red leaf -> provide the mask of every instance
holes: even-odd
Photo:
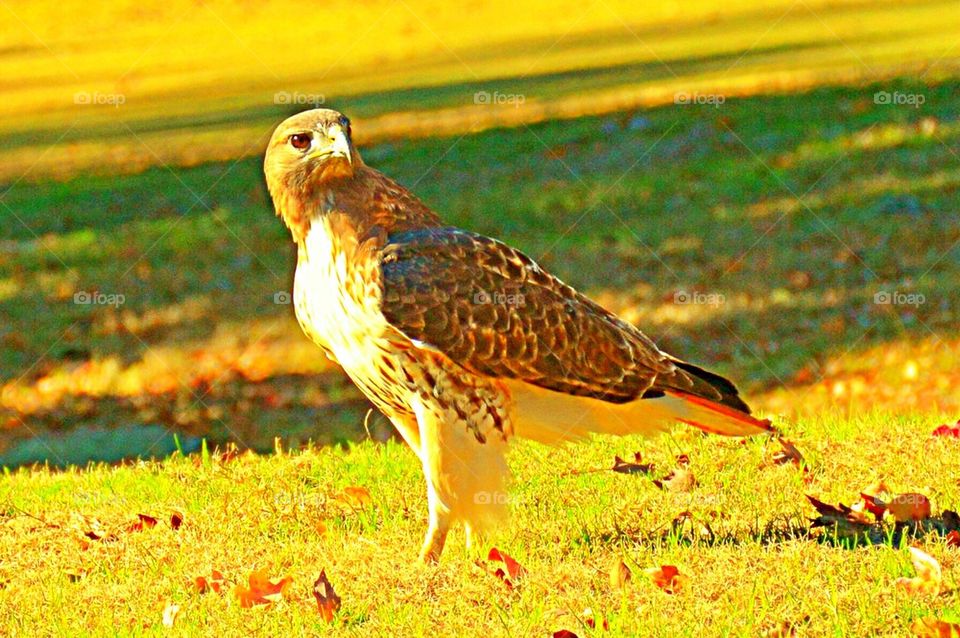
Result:
[[[494,574],[506,583],[508,587],[512,588],[514,582],[526,575],[526,570],[517,561],[507,554],[494,547],[490,551],[488,555],[488,561],[500,561],[506,570],[498,568]]]
[[[553,633],[553,638],[579,638],[576,634],[571,631],[565,629],[561,629]]]
[[[650,568],[643,571],[651,578],[654,584],[669,594],[674,594],[681,590],[689,580],[689,577],[679,573],[678,567],[671,565],[663,565],[658,568]]]
[[[947,547],[960,547],[960,531],[954,530],[948,533],[945,538]]]
[[[149,515],[138,513],[138,520],[127,527],[127,532],[142,531],[143,529],[154,528],[157,524],[157,519]]]
[[[937,437],[945,437],[960,438],[960,420],[955,425],[951,426],[945,424],[938,427],[932,432],[932,436]]]
[[[876,496],[865,493],[861,493],[865,509],[875,516],[877,520],[881,520],[887,508],[887,504]]]
[[[170,523],[172,530],[178,530],[181,526],[183,522],[183,515],[179,512],[174,512],[171,516]]]
[[[222,573],[218,570],[212,570],[209,578],[202,576],[195,577],[194,585],[198,593],[205,593],[208,591],[213,591],[216,593],[220,593],[223,587],[224,577]]]

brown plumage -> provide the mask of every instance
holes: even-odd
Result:
[[[306,334],[322,347],[393,422],[421,460],[427,480],[430,526],[421,557],[438,559],[451,521],[464,520],[469,531],[488,527],[501,517],[506,502],[504,449],[514,434],[550,443],[581,438],[591,433],[651,433],[680,421],[718,434],[744,435],[770,431],[769,422],[755,419],[730,381],[660,351],[647,336],[548,273],[523,254],[494,239],[449,226],[407,190],[363,163],[351,140],[349,120],[335,111],[319,109],[294,116],[277,127],[266,152],[265,173],[274,204],[300,249],[294,291],[296,314]]]

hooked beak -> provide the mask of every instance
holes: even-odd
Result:
[[[328,144],[318,144],[316,148],[306,157],[313,159],[331,157],[342,157],[352,164],[352,159],[349,144],[346,133],[338,126],[331,126],[327,132]]]

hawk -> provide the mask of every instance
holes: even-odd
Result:
[[[420,556],[423,561],[438,561],[452,522],[464,522],[469,546],[472,534],[489,529],[505,514],[506,444],[516,436],[551,444],[581,439],[590,434],[650,434],[681,422],[715,434],[743,436],[771,431],[770,421],[754,418],[731,381],[661,351],[645,334],[560,281],[524,254],[495,239],[447,225],[410,191],[364,163],[352,141],[350,120],[335,110],[315,109],[292,116],[277,127],[266,150],[264,170],[273,205],[299,247],[293,295],[297,319],[302,328],[388,418],[420,459],[427,484],[429,526]]]

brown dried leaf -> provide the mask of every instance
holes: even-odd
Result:
[[[812,521],[811,528],[837,526],[839,530],[846,532],[859,533],[865,528],[871,526],[870,522],[862,512],[858,512],[840,503],[836,507],[825,503],[807,494],[808,499],[820,516]]]
[[[323,569],[314,583],[313,588],[313,594],[317,602],[318,610],[325,621],[329,623],[333,621],[335,615],[341,606],[341,598],[337,595],[327,577]]]
[[[783,449],[774,455],[773,462],[776,465],[783,465],[792,463],[799,467],[805,467],[805,461],[803,456],[793,443],[786,439],[782,438],[777,439]]]
[[[179,512],[174,512],[171,516],[170,521],[170,525],[173,530],[178,530],[181,526],[183,522],[184,518],[183,514]]]
[[[277,579],[271,579],[265,570],[254,570],[248,577],[248,584],[245,586],[241,584],[236,585],[233,590],[234,595],[239,599],[241,607],[251,607],[255,605],[279,602],[292,581],[291,576]]]

